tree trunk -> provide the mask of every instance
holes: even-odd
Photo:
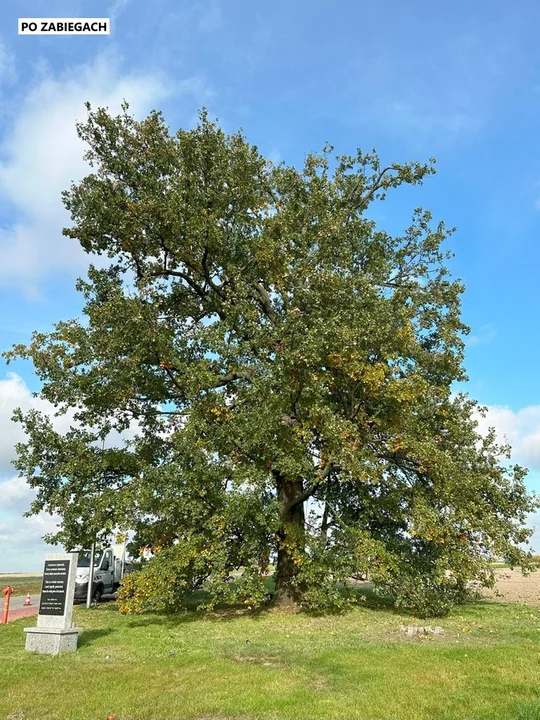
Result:
[[[289,505],[303,493],[303,481],[290,481],[280,477],[278,481],[278,496],[280,511],[281,526],[278,532],[278,546],[276,576],[276,584],[274,598],[275,605],[282,607],[296,607],[301,602],[302,590],[297,580],[298,566],[294,558],[305,551],[305,518],[303,502],[296,504],[292,509]]]

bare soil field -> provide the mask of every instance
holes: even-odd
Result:
[[[490,590],[485,589],[481,592],[486,598],[499,601],[524,603],[534,605],[540,605],[540,569],[524,577],[520,571],[506,568],[502,568],[495,571],[496,580],[496,584],[494,588]]]

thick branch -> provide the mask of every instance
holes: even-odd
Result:
[[[208,252],[208,245],[206,245],[203,254],[201,265],[203,272],[204,277],[206,282],[215,293],[219,296],[221,300],[225,300],[225,294],[222,290],[222,285],[221,287],[215,284],[211,277],[207,264]]]
[[[201,286],[192,279],[188,274],[178,270],[173,270],[164,268],[164,269],[155,272],[154,277],[178,277],[184,280],[195,293],[203,300],[208,300],[208,295]],[[222,320],[225,319],[225,314],[217,306],[212,309]],[[212,289],[216,290],[215,285]]]
[[[254,287],[257,293],[262,307],[267,317],[275,324],[278,318],[278,317],[273,308],[272,308],[270,296],[262,284],[263,283],[257,282]]]
[[[315,490],[329,475],[335,467],[333,462],[329,461],[322,472],[316,480],[312,483],[298,496],[288,504],[287,509],[289,511],[301,504],[311,497]]]

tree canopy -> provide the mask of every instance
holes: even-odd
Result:
[[[28,438],[18,449],[17,468],[38,494],[29,512],[59,512],[63,523],[53,539],[70,546],[87,541],[88,526],[105,536],[115,527],[135,529],[135,544],[153,546],[156,556],[125,583],[124,610],[180,606],[195,588],[204,587],[210,603],[225,600],[262,603],[269,563],[275,566],[276,602],[312,608],[339,607],[349,598],[340,583],[367,571],[376,585],[416,612],[441,613],[465,596],[468,581],[490,582],[489,558],[496,556],[527,565],[525,516],[537,506],[524,484],[525,469],[507,466],[508,448],[497,445],[494,433],[480,437],[474,417],[482,409],[466,395],[451,392],[453,382],[466,380],[460,300],[464,285],[450,277],[444,244],[451,231],[418,207],[403,235],[393,237],[367,216],[368,207],[403,185],[417,185],[434,172],[433,162],[382,165],[375,152],[335,157],[332,146],[306,157],[303,169],[270,162],[240,133],[228,135],[202,111],[196,128],[171,133],[159,111],[138,122],[125,104],[119,116],[92,107],[77,132],[87,145],[91,172],[62,195],[73,222],[64,232],[98,260],[76,286],[86,299],[82,318],[59,322],[50,333],[35,333],[28,346],[16,346],[4,356],[30,358],[42,383],[41,395],[62,413],[75,410],[73,426],[61,435],[41,412],[15,413]],[[100,442],[114,430],[128,432],[128,439],[111,447]],[[235,583],[224,582],[237,570]]]

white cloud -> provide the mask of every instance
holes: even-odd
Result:
[[[6,515],[0,526],[0,572],[5,573],[28,572],[37,572],[42,570],[45,553],[61,551],[61,548],[45,544],[42,538],[47,534],[57,531],[59,518],[42,513],[30,518],[22,518],[22,512],[13,511]],[[4,490],[6,485],[9,481],[0,482],[0,493]]]
[[[50,516],[44,513],[28,518],[23,518],[23,513],[27,511],[35,496],[35,491],[29,487],[24,479],[13,475],[14,470],[11,463],[15,456],[15,443],[24,441],[24,434],[20,425],[11,420],[14,409],[19,407],[24,411],[36,409],[50,416],[57,432],[65,433],[74,424],[72,411],[58,417],[53,417],[54,407],[47,401],[34,397],[22,379],[14,373],[9,373],[6,378],[0,381],[0,572],[39,571],[44,553],[54,551],[42,541],[42,537],[47,533],[56,531],[59,518]],[[114,432],[107,438],[106,447],[121,445],[123,440],[134,436],[138,426],[134,423],[134,427],[121,434]]]
[[[15,456],[15,444],[24,440],[24,434],[20,424],[14,423],[11,419],[14,410],[19,406],[24,412],[34,408],[52,416],[54,409],[50,403],[39,398],[34,397],[22,379],[14,373],[8,373],[6,378],[0,381],[0,476],[14,472],[11,463]],[[53,419],[54,428],[61,433],[67,431],[73,420],[73,413],[69,413]],[[4,498],[0,493],[3,502]]]
[[[477,417],[479,424],[478,431],[485,435],[489,427],[494,427],[501,443],[505,438],[512,447],[512,460],[524,465],[534,471],[540,471],[540,405],[533,405],[516,411],[504,406],[488,406],[486,418]]]
[[[2,505],[3,509],[14,509],[23,512],[27,510],[34,495],[33,491],[28,485],[24,479],[19,477],[12,477],[0,482],[0,494],[2,498]]]
[[[76,134],[75,123],[85,119],[84,103],[88,100],[95,106],[107,106],[113,113],[118,111],[124,98],[129,102],[131,111],[138,116],[146,114],[166,97],[169,91],[162,77],[149,74],[121,74],[116,58],[106,53],[91,63],[72,68],[62,75],[54,75],[47,70],[29,90],[23,101],[18,115],[6,133],[0,148],[0,200],[13,207],[15,220],[8,225],[0,226],[0,285],[21,287],[27,294],[34,294],[43,278],[57,272],[77,273],[88,265],[88,257],[76,242],[62,236],[61,229],[70,221],[61,201],[61,192],[85,175],[88,169],[82,158],[85,148]],[[173,87],[177,95],[197,94],[204,91],[197,79],[189,78]]]
[[[515,411],[505,406],[488,406],[485,418],[475,413],[475,418],[478,422],[478,432],[485,436],[490,428],[494,428],[499,444],[510,444],[512,450],[510,462],[528,468],[529,472],[525,480],[526,485],[529,490],[540,494],[540,405],[534,405]],[[540,512],[530,513],[526,525],[534,530],[530,540],[530,545],[526,548],[540,554]]]
[[[76,424],[74,417],[75,410],[71,409],[63,415],[55,416],[55,407],[46,400],[34,396],[22,379],[16,373],[8,373],[6,378],[0,381],[0,476],[10,474],[13,470],[12,461],[15,456],[15,444],[24,441],[25,437],[21,424],[11,421],[14,410],[19,407],[24,413],[31,409],[35,409],[50,417],[55,430],[61,434],[65,433]],[[104,447],[114,447],[121,446],[124,440],[132,439],[140,428],[139,424],[134,422],[127,430],[122,432],[112,431],[107,437]],[[13,485],[9,495],[13,497],[17,494],[16,485]],[[0,493],[0,498],[4,502],[4,498]]]
[[[11,417],[15,408],[20,407],[25,411],[34,408],[52,414],[53,408],[49,403],[34,397],[22,379],[14,373],[9,373],[7,377],[0,381],[0,475],[9,475],[0,480],[0,572],[10,572],[35,571],[39,570],[45,553],[55,551],[43,542],[42,538],[46,533],[55,531],[58,519],[42,513],[31,518],[23,518],[23,513],[28,510],[35,494],[23,478],[11,475],[14,470],[11,463],[15,456],[15,444],[24,440],[24,434],[20,425],[12,422]],[[53,419],[57,431],[66,431],[71,423],[72,414]]]
[[[56,532],[60,518],[43,513],[27,518],[23,517],[23,513],[29,509],[31,503],[35,496],[35,491],[30,488],[24,479],[17,477],[11,477],[0,481],[0,490],[2,518],[0,525],[0,572],[13,572],[36,571],[40,569],[44,554],[56,551],[53,547],[44,543],[43,536],[48,533]]]
[[[28,92],[18,116],[1,146],[0,181],[0,194],[14,206],[18,220],[9,227],[0,228],[0,282],[6,285],[23,283],[28,293],[35,289],[35,283],[52,271],[78,270],[88,262],[78,244],[61,236],[61,229],[69,221],[59,196],[72,182],[84,176],[86,167],[82,158],[84,147],[76,135],[75,122],[84,118],[84,101],[89,100],[96,105],[105,105],[116,111],[124,98],[128,99],[135,113],[144,112],[165,94],[162,82],[158,78],[149,76],[120,76],[111,58],[102,56],[92,64],[77,68],[60,78],[46,76]]]

